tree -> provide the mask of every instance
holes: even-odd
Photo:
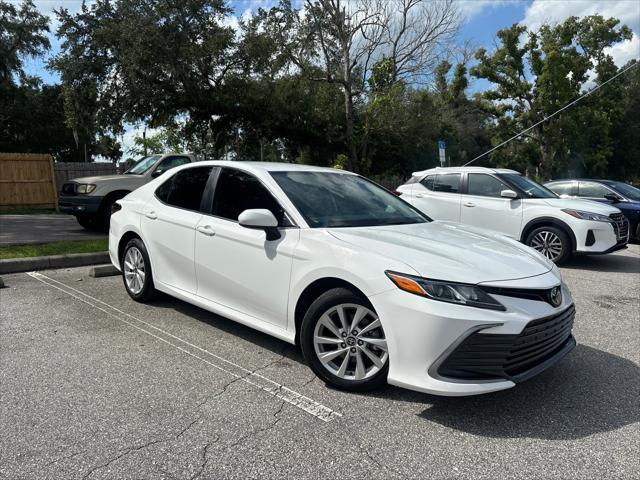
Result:
[[[373,66],[384,57],[390,69],[390,79],[392,83],[401,80],[416,82],[428,75],[436,64],[443,50],[447,48],[457,30],[459,18],[454,2],[450,0],[425,1],[421,0],[357,0],[349,3],[339,0],[306,0],[305,15],[285,14],[283,18],[298,18],[297,32],[292,41],[283,40],[289,47],[291,59],[298,68],[314,81],[324,81],[339,86],[343,95],[346,145],[348,156],[348,169],[356,171],[360,170],[356,128],[358,103],[366,92]],[[322,75],[317,75],[318,63],[322,70]],[[284,9],[291,8],[286,2]]]
[[[188,0],[176,3],[153,0],[122,0],[118,2],[99,0],[90,6],[83,4],[81,11],[74,14],[63,8],[56,12],[60,23],[57,34],[63,41],[60,54],[50,63],[60,74],[65,87],[66,109],[69,124],[75,131],[86,126],[115,133],[122,133],[124,124],[142,122],[153,128],[176,125],[177,119],[183,119],[186,133],[215,131],[219,119],[227,113],[229,105],[223,101],[226,78],[235,67],[237,59],[233,56],[234,30],[223,24],[224,18],[230,11],[223,0]]]
[[[14,77],[18,77],[21,81],[27,77],[23,68],[23,59],[27,56],[39,56],[51,47],[46,34],[49,30],[48,25],[48,19],[39,13],[31,0],[24,0],[19,9],[14,5],[3,0],[0,0],[0,84],[5,85],[14,81]]]
[[[588,85],[591,70],[595,68],[596,82],[603,82],[617,71],[612,59],[605,50],[620,41],[631,38],[631,31],[627,26],[618,27],[619,21],[594,15],[580,19],[573,17],[558,25],[543,25],[538,32],[529,32],[525,26],[516,25],[498,32],[499,46],[491,55],[484,49],[478,50],[476,57],[479,63],[470,73],[475,76],[489,81],[496,86],[480,95],[486,110],[496,121],[490,127],[494,144],[501,142],[548,116],[578,97]],[[611,154],[610,138],[607,131],[618,112],[615,95],[597,94],[548,121],[541,124],[506,149],[498,150],[491,158],[499,164],[516,166],[522,169],[532,166],[539,168],[539,174],[544,180],[567,172],[570,162],[579,162],[586,172],[601,172]],[[521,38],[526,35],[526,42],[522,45]]]

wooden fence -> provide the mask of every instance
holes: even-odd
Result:
[[[55,208],[57,201],[57,189],[55,183],[53,160],[51,156],[47,154],[10,153],[0,153],[0,207],[16,207]]]
[[[67,162],[55,162],[54,165],[56,183],[58,192],[61,190],[62,186],[65,182],[74,178],[104,175],[110,175],[118,173],[115,165],[111,163],[89,163]]]

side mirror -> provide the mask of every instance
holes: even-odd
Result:
[[[159,176],[164,173],[165,170],[159,169],[157,169],[153,171],[151,175],[154,179],[155,178]]]
[[[618,195],[617,195],[613,193],[608,193],[604,195],[604,198],[612,202],[612,203],[616,203],[622,200],[621,199]]]
[[[238,221],[240,225],[247,228],[262,229],[266,231],[266,239],[269,241],[276,240],[281,237],[281,235],[278,229],[278,221],[270,210],[264,209],[246,209],[238,216]]]
[[[501,197],[505,198],[514,199],[518,198],[518,196],[516,192],[510,189],[506,189],[501,191]]]

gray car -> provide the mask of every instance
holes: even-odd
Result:
[[[196,161],[195,157],[190,154],[182,154],[169,153],[148,156],[142,158],[121,175],[110,175],[76,178],[63,184],[58,200],[59,211],[75,216],[79,224],[88,229],[108,230],[112,207],[115,202],[137,188],[145,184],[170,169],[183,164]]]

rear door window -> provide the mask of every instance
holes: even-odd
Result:
[[[556,183],[546,186],[555,193],[559,195],[566,195],[570,196],[574,195],[573,190],[573,182],[560,182]]]
[[[166,204],[175,207],[189,210],[206,212],[207,209],[201,205],[203,195],[213,167],[196,167],[182,170],[174,175],[157,188],[155,193],[157,198]]]
[[[434,185],[432,190],[440,192],[453,193],[458,193],[460,187],[461,173],[448,173],[446,174],[438,174],[435,179]]]

